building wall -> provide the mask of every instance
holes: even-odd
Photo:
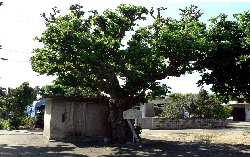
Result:
[[[85,102],[77,101],[68,101],[66,102],[65,115],[65,121],[63,122],[65,125],[65,137],[76,136],[86,136],[86,104]]]
[[[43,133],[45,137],[49,139],[50,137],[50,132],[51,116],[51,112],[52,100],[47,100],[46,103],[44,115],[44,131]]]
[[[145,103],[144,106],[144,113],[143,117],[155,117],[154,106],[154,104],[152,103]]]
[[[154,100],[148,101],[148,103],[159,104],[168,104],[171,102],[169,100],[165,100],[165,98],[155,98]]]
[[[64,137],[65,127],[65,123],[62,122],[62,116],[65,112],[65,100],[60,100],[54,99],[52,100],[51,115],[50,138],[62,138]]]
[[[144,129],[162,129],[160,130],[167,129],[196,129],[215,128],[226,127],[227,123],[227,119],[225,118],[157,118],[152,117],[148,118],[145,118],[137,119],[137,124],[138,124]]]
[[[250,104],[245,104],[245,109],[246,117],[246,121],[250,121]]]
[[[78,99],[77,101],[72,100],[58,99],[48,98],[46,99],[42,99],[46,101],[44,120],[44,135],[49,139],[54,139],[72,137],[99,136],[106,136],[110,130],[110,126],[108,124],[108,113],[109,111],[107,103],[101,103],[100,101],[96,102],[85,102]]]
[[[109,131],[108,128],[109,124],[108,123],[108,117],[109,113],[108,106],[103,104],[87,104],[87,108],[86,112],[87,114],[87,121],[86,136],[106,136],[107,132]]]

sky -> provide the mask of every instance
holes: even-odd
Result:
[[[53,0],[33,1],[35,0],[1,0],[5,4],[0,7],[0,45],[2,45],[2,50],[0,50],[0,58],[5,58],[9,60],[5,61],[0,59],[0,86],[14,88],[20,86],[24,81],[29,81],[31,87],[40,86],[51,84],[55,77],[43,75],[40,75],[32,70],[29,60],[32,55],[32,49],[43,47],[43,44],[33,40],[34,36],[41,36],[43,31],[46,29],[43,18],[39,15],[44,12],[48,14],[52,12],[52,8],[56,6],[60,10],[62,10],[62,14],[68,13],[68,9],[71,4],[79,4],[83,5],[83,10],[88,11],[94,9],[101,13],[108,8],[115,9],[120,4],[127,4],[143,6],[149,9],[152,7],[156,8],[161,7],[167,7],[168,9],[162,12],[162,17],[171,17],[176,19],[180,19],[179,12],[180,14],[179,8],[184,8],[192,4],[197,6],[205,14],[199,19],[203,22],[208,24],[207,20],[211,17],[215,17],[222,13],[227,14],[229,19],[233,19],[233,14],[238,13],[242,13],[250,9],[250,2],[243,1],[241,2],[201,2],[203,3],[196,2],[192,2],[181,1],[183,2],[154,1],[154,2],[145,0],[141,1],[136,0],[132,1],[96,1],[94,0],[86,2],[86,0],[73,0],[69,1]],[[194,73],[179,77],[172,77],[169,79],[162,80],[160,81],[172,87],[171,91],[177,93],[198,93],[199,89],[196,84],[200,77],[200,73]],[[146,26],[152,24],[153,20],[152,18],[148,18],[145,22],[139,22],[140,26]],[[211,85],[207,86],[204,88],[210,92]]]

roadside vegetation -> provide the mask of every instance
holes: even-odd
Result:
[[[171,118],[184,117],[184,113],[188,111],[189,117],[208,118],[228,118],[230,115],[233,109],[231,106],[222,105],[222,102],[217,99],[216,95],[212,94],[208,94],[208,92],[202,88],[198,94],[187,93],[189,94],[174,93],[170,94],[169,98],[165,99],[170,101],[170,105],[168,105],[163,108],[163,112],[161,113],[160,117],[167,117]]]
[[[28,117],[30,116],[25,115],[26,107],[27,105],[31,105],[36,99],[37,91],[38,91],[38,87],[33,88],[29,86],[29,82],[25,82],[15,89],[9,88],[8,89],[0,87],[0,111],[1,115],[0,124],[0,129],[19,129],[24,126],[27,128],[32,128],[31,124],[33,120],[34,122],[36,118]]]

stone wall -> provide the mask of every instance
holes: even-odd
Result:
[[[227,123],[227,118],[161,118],[150,117],[146,118],[136,119],[136,125],[140,125],[143,129],[158,129],[162,130],[179,129],[200,129],[217,128],[221,128],[226,127]]]

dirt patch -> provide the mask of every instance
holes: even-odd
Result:
[[[236,131],[232,132],[213,132],[193,133],[158,133],[145,136],[143,137],[154,139],[154,137],[159,139],[169,141],[188,142],[195,142],[208,144],[227,145],[234,148],[242,150],[244,152],[249,152],[250,150],[250,131]]]
[[[236,132],[214,132],[196,133],[172,133],[156,134],[150,135],[152,136],[156,136],[161,137],[166,140],[171,141],[193,142],[199,142],[224,144],[243,144],[250,145],[250,131],[238,131]]]

